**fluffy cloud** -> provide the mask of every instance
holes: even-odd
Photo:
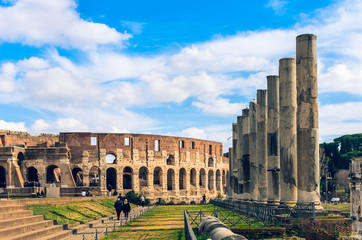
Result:
[[[13,5],[6,7],[0,7],[0,40],[8,42],[22,43],[27,45],[40,46],[50,44],[67,48],[90,49],[94,49],[97,45],[110,44],[120,44],[132,36],[125,33],[120,33],[104,24],[96,23],[81,19],[75,9],[77,4],[72,0],[54,0],[50,1],[44,0],[20,0],[13,3]]]
[[[3,120],[0,120],[0,129],[3,129],[15,131],[27,131],[27,127],[26,129],[25,124],[24,122],[7,122]]]

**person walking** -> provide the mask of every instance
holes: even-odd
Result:
[[[120,198],[117,198],[117,200],[114,204],[115,209],[117,214],[117,220],[120,220],[120,214],[123,208],[123,203]]]
[[[145,199],[143,195],[142,194],[140,198],[141,204],[141,206],[144,207],[145,203]]]
[[[130,204],[129,204],[127,199],[124,200],[123,210],[125,218],[128,219],[128,215],[131,210]]]

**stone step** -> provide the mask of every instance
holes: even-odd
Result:
[[[38,222],[44,220],[44,216],[42,215],[31,215],[26,217],[16,218],[12,219],[0,220],[0,229],[8,228],[10,227],[17,226],[30,223],[33,222]]]
[[[22,211],[8,212],[4,213],[0,213],[0,220],[4,220],[8,219],[19,218],[29,216],[33,214],[33,211],[31,210],[20,210]]]
[[[33,231],[26,232],[18,235],[8,237],[7,240],[32,240],[46,237],[46,236],[58,233],[62,231],[63,231],[64,226],[62,225],[54,225],[49,227],[48,227],[41,229],[40,229]]]
[[[0,198],[0,206],[19,205],[24,205],[21,201],[17,200],[13,200],[3,199]]]
[[[0,205],[0,213],[11,212],[19,211],[24,210],[25,210],[25,206],[19,205],[8,205],[4,206]]]
[[[17,235],[31,231],[39,230],[40,229],[47,228],[54,225],[53,222],[53,220],[42,220],[44,221],[35,222],[17,226],[10,227],[5,229],[1,229],[0,232],[0,239],[4,238],[2,237],[7,237]]]
[[[67,237],[71,236],[73,234],[72,230],[65,230],[52,234],[48,235],[44,237],[38,238],[35,240],[61,240],[66,238]]]

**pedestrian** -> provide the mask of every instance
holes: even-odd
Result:
[[[124,200],[123,211],[126,219],[128,219],[128,215],[131,210],[130,204],[129,204],[127,199]]]
[[[145,203],[145,199],[143,195],[141,195],[140,199],[142,207],[144,207]]]
[[[117,198],[117,200],[114,204],[115,209],[117,214],[117,220],[120,220],[120,214],[123,208],[123,203],[120,198]]]
[[[119,194],[118,198],[122,199],[120,200],[124,202],[124,197],[123,199],[122,193],[119,193]]]
[[[206,196],[204,195],[202,197],[203,199],[202,202],[204,206],[206,203]]]
[[[107,188],[107,189],[109,192],[109,196],[112,196],[112,186],[110,183]]]

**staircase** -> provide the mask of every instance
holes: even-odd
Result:
[[[63,239],[68,236],[72,235],[72,231],[66,229],[68,225],[56,225],[56,220],[45,220],[44,216],[38,215],[33,215],[33,212],[30,210],[25,210],[25,206],[19,201],[14,200],[0,199],[0,239],[15,240],[50,240]]]

